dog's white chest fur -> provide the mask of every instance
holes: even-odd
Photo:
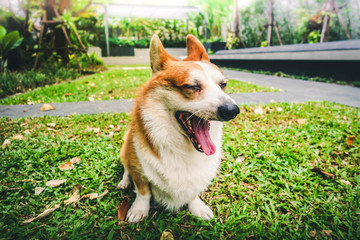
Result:
[[[186,136],[182,135],[174,126],[178,123],[163,119],[154,119],[151,122],[152,114],[145,114],[145,121],[150,130],[153,142],[159,147],[160,159],[157,158],[142,146],[135,136],[134,141],[140,163],[143,169],[143,173],[150,183],[153,196],[156,201],[169,209],[178,209],[188,203],[200,194],[206,187],[210,185],[212,180],[216,175],[221,157],[222,123],[217,121],[211,122],[210,135],[217,149],[215,155],[207,156],[203,153],[198,152],[186,138]]]

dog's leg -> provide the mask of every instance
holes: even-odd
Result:
[[[117,184],[117,188],[122,189],[127,189],[129,187],[130,183],[130,177],[129,172],[125,166],[125,168],[124,173],[122,179],[118,185]]]
[[[213,213],[209,207],[198,197],[197,197],[194,199],[188,204],[189,210],[193,215],[200,217],[205,220],[209,220],[214,218]]]
[[[148,215],[150,207],[151,192],[148,184],[142,177],[138,176],[132,176],[135,186],[136,198],[132,205],[127,214],[127,218],[129,222],[131,222],[135,223],[141,220]]]

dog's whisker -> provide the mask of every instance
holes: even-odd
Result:
[[[200,112],[200,110],[198,110],[196,111],[189,116],[186,120],[187,121],[193,116],[195,115],[196,117],[196,113]]]

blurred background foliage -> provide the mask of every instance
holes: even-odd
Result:
[[[38,54],[40,63],[37,72],[44,74],[58,72],[55,79],[63,79],[74,78],[79,75],[104,69],[100,56],[86,54],[86,48],[93,46],[105,48],[104,15],[97,11],[99,7],[91,3],[108,4],[114,2],[128,4],[147,4],[154,3],[158,5],[185,5],[198,7],[199,12],[190,13],[187,20],[110,17],[109,22],[109,37],[110,46],[148,48],[151,36],[156,33],[167,47],[185,47],[186,34],[196,35],[203,43],[223,43],[222,47],[225,48],[225,43],[232,48],[252,47],[259,46],[267,46],[266,34],[259,38],[267,21],[267,8],[268,0],[239,0],[239,32],[244,44],[237,44],[231,34],[234,30],[235,0],[185,0],[173,2],[162,0],[153,1],[149,0],[139,0],[135,2],[131,0],[70,0],[60,14],[60,18],[73,46],[71,51],[54,50],[57,44],[66,42],[59,24],[47,25],[42,41],[42,45],[38,47],[41,25],[41,19],[45,12],[47,2],[53,2],[60,3],[66,0],[4,0],[0,8],[0,25],[4,27],[7,32],[17,31],[22,41],[19,46],[0,56],[3,64],[2,72],[11,70],[17,74],[22,71],[27,71],[33,68],[36,54]],[[324,12],[319,11],[327,0],[274,0],[274,17],[278,27],[283,44],[319,43],[321,22]],[[336,0],[337,5],[341,7],[341,14],[352,39],[360,39],[360,0]],[[333,13],[330,17],[330,30],[327,41],[347,40],[338,18]],[[41,75],[39,79],[25,85],[31,88],[52,82]],[[8,79],[21,79],[21,77],[9,76],[10,72],[6,75],[1,74],[0,85],[5,82],[8,90],[12,88]],[[60,41],[53,41],[51,29],[60,37]],[[15,2],[19,2],[18,9],[5,7],[6,3],[15,6]],[[273,45],[279,45],[279,40],[273,36]],[[72,69],[71,71],[60,71],[61,68]],[[0,94],[0,97],[14,92],[10,92]],[[216,50],[209,47],[209,54]],[[79,55],[76,60],[75,51]],[[50,16],[47,20],[55,18]],[[46,48],[50,51],[42,51]],[[64,73],[64,77],[58,75]],[[60,8],[60,4],[56,5]]]
[[[153,34],[157,34],[168,47],[184,47],[186,35],[190,33],[195,35],[203,42],[212,42],[227,41],[228,33],[233,31],[233,25],[235,0],[187,0],[185,4],[199,8],[199,12],[190,14],[188,20],[132,18],[110,17],[109,24],[110,46],[125,46],[141,48],[149,47],[149,40]],[[277,23],[282,40],[284,44],[308,43],[314,43],[319,41],[320,35],[320,29],[309,31],[309,21],[319,15],[319,11],[326,0],[274,0],[274,18]],[[105,46],[104,16],[96,11],[99,6],[87,7],[90,0],[71,0],[71,7],[62,13],[61,18],[65,23],[74,44],[77,45],[73,29],[77,29],[83,43],[87,46]],[[24,43],[29,49],[37,47],[37,40],[39,28],[39,19],[44,11],[37,0],[20,0],[22,8],[28,13],[27,17],[19,17],[4,9],[0,10],[0,24],[10,31],[17,30],[24,39]],[[254,47],[258,40],[264,26],[267,22],[267,0],[254,0],[250,1],[240,1],[239,14],[239,33],[247,47]],[[358,0],[336,0],[337,4],[342,7],[341,12],[347,27],[353,39],[360,38],[360,12]],[[329,41],[344,40],[346,36],[337,17],[331,17]],[[119,1],[98,0],[93,2],[106,4]],[[147,4],[151,1],[140,1],[134,4]],[[133,4],[133,1],[124,0],[120,3]],[[273,45],[278,45],[279,41],[275,36]],[[260,41],[262,42],[266,40],[264,35]],[[241,2],[248,2],[242,5]],[[241,44],[236,47],[243,47]]]

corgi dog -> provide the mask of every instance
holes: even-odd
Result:
[[[227,82],[220,69],[211,63],[204,47],[194,35],[188,35],[186,39],[188,57],[180,61],[169,55],[165,50],[158,36],[153,35],[150,45],[150,59],[152,75],[149,81],[142,86],[136,100],[131,122],[122,147],[120,155],[124,168],[123,177],[118,186],[121,190],[129,187],[131,178],[135,186],[136,198],[127,214],[127,222],[137,222],[148,216],[151,197],[159,204],[170,210],[177,210],[185,206],[192,214],[208,221],[214,217],[210,208],[199,198],[199,194],[209,186],[216,175],[221,160],[222,126],[224,121],[228,121],[236,117],[240,111],[234,100],[224,93]]]

